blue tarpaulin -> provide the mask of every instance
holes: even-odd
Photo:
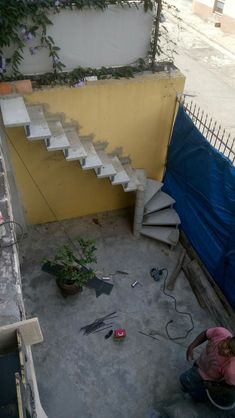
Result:
[[[208,142],[195,126],[181,105],[178,112],[169,149],[167,168],[164,180],[164,190],[174,197],[176,201],[175,207],[181,219],[181,226],[191,243],[210,273],[234,308],[235,308],[235,168],[227,158],[213,147]]]

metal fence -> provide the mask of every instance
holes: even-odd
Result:
[[[198,129],[204,136],[212,146],[229,158],[231,162],[235,165],[235,138],[231,136],[231,134],[226,132],[217,121],[214,121],[211,117],[192,101],[187,101],[184,96],[179,96],[178,99],[179,103],[184,106],[185,111],[190,117],[195,125]]]

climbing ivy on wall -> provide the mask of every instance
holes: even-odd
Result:
[[[19,72],[19,67],[20,63],[23,58],[23,51],[25,47],[28,47],[32,55],[36,54],[38,49],[43,48],[47,48],[52,65],[52,72],[39,76],[29,77],[36,81],[37,85],[48,84],[62,84],[67,83],[71,84],[75,82],[75,76],[79,81],[83,76],[96,75],[98,79],[110,77],[109,76],[117,78],[124,77],[133,77],[134,73],[150,69],[154,70],[156,56],[161,53],[159,25],[161,21],[162,10],[164,3],[167,3],[167,7],[172,7],[164,0],[142,0],[133,3],[128,0],[0,0],[0,59],[3,53],[3,48],[8,47],[12,49],[11,56],[7,60],[7,64],[10,64],[12,69],[12,77],[6,76],[0,67],[0,77],[7,79],[23,77]],[[47,34],[47,27],[53,24],[49,17],[51,13],[59,13],[63,9],[68,8],[72,10],[81,10],[84,8],[94,8],[104,10],[110,5],[131,6],[134,4],[138,9],[139,5],[143,5],[146,12],[153,9],[155,4],[157,7],[157,12],[154,18],[154,23],[151,36],[149,55],[145,61],[140,59],[134,66],[126,66],[118,69],[106,68],[102,68],[98,70],[92,69],[83,69],[79,67],[70,73],[63,71],[65,66],[61,61],[59,55],[60,48],[55,43],[52,37]],[[33,40],[37,37],[39,44],[35,46]]]
[[[52,25],[52,21],[48,17],[49,13],[59,13],[62,9],[67,8],[81,10],[84,8],[95,8],[103,10],[110,5],[118,5],[122,6],[127,5],[130,7],[132,3],[127,0],[1,0],[0,5],[0,55],[2,52],[3,48],[13,46],[14,49],[10,59],[8,61],[11,65],[13,74],[16,75],[18,72],[19,65],[23,57],[22,55],[24,47],[28,46],[31,54],[34,55],[39,48],[47,48],[52,62],[53,73],[61,71],[66,66],[60,61],[59,54],[60,47],[55,44],[53,38],[47,35],[47,29],[48,25]],[[135,4],[137,8],[139,4],[144,4],[145,11],[152,10],[153,6],[155,0],[143,0]],[[39,45],[30,48],[30,44],[36,36],[39,37]]]
[[[25,46],[30,46],[30,42],[36,37],[36,34],[39,35],[40,43],[37,47],[29,49],[32,54],[36,53],[36,48],[42,48],[45,47],[49,50],[49,55],[52,61],[52,66],[54,71],[62,70],[64,66],[59,59],[58,52],[60,48],[54,44],[53,39],[49,36],[47,36],[47,26],[52,24],[51,20],[48,17],[48,12],[52,10],[54,13],[58,13],[60,9],[60,2],[48,0],[43,1],[31,0],[1,0],[0,7],[0,51],[1,55],[3,47],[13,47],[13,52],[9,60],[12,67],[13,75],[17,74],[19,65],[23,58],[22,53]]]

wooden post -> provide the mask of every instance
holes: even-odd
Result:
[[[200,299],[204,304],[207,308],[218,325],[228,328],[233,332],[235,332],[235,327],[234,314],[230,317],[224,308],[216,293],[210,284],[198,263],[197,260],[194,259],[187,265],[188,275],[187,277],[190,277],[190,282],[192,282],[197,290],[197,292],[200,296]]]
[[[174,290],[175,285],[176,281],[177,278],[181,270],[184,259],[186,254],[186,250],[184,248],[181,253],[178,261],[168,281],[167,285],[167,289],[171,291]]]

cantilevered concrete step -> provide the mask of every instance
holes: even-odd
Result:
[[[87,156],[84,160],[80,161],[81,166],[83,170],[98,168],[102,166],[102,162],[97,153],[91,140],[81,140],[81,142],[87,155]]]
[[[96,151],[98,156],[100,159],[102,163],[102,166],[98,168],[95,169],[95,171],[97,175],[98,178],[106,178],[112,176],[116,174],[116,170],[115,170],[111,160],[111,157],[108,156],[105,151],[101,150],[100,151]]]
[[[120,185],[129,184],[127,183],[131,180],[130,179],[127,173],[121,163],[117,156],[111,158],[112,163],[116,173],[114,176],[110,176],[110,178],[112,185]]]
[[[125,192],[129,192],[137,190],[138,186],[140,183],[137,176],[136,170],[133,169],[129,164],[125,164],[124,167],[126,172],[130,179],[128,183],[123,185],[123,188]]]
[[[64,148],[64,153],[66,160],[70,161],[77,160],[83,160],[87,157],[87,153],[75,129],[73,128],[64,128],[64,131],[69,142],[70,146],[69,148],[65,149]]]
[[[145,215],[143,219],[143,225],[179,225],[181,222],[179,217],[176,211],[172,208],[168,208],[157,212],[152,213],[148,215]]]
[[[3,121],[5,127],[28,126],[30,123],[30,119],[26,106],[22,97],[17,97],[13,98],[4,98],[0,100],[0,104],[2,113]]]
[[[52,151],[63,150],[70,147],[70,144],[64,131],[61,122],[57,120],[58,121],[48,121],[48,125],[51,132],[51,137],[45,140],[46,145],[48,151]]]
[[[146,205],[152,198],[156,193],[160,191],[160,190],[163,185],[164,184],[156,180],[151,179],[147,179],[145,192],[144,205]]]
[[[30,125],[25,128],[26,136],[28,140],[35,140],[46,139],[51,137],[51,132],[49,128],[48,124],[43,111],[43,106],[39,105],[33,105],[31,106],[27,106],[27,110],[30,118]]]
[[[175,202],[175,201],[172,197],[165,193],[161,191],[159,191],[159,192],[155,194],[145,207],[144,212],[145,214],[149,214],[155,212],[173,205]]]
[[[157,226],[143,226],[141,230],[141,234],[162,242],[166,243],[173,246],[176,245],[179,239],[179,230],[175,228],[171,227]]]

